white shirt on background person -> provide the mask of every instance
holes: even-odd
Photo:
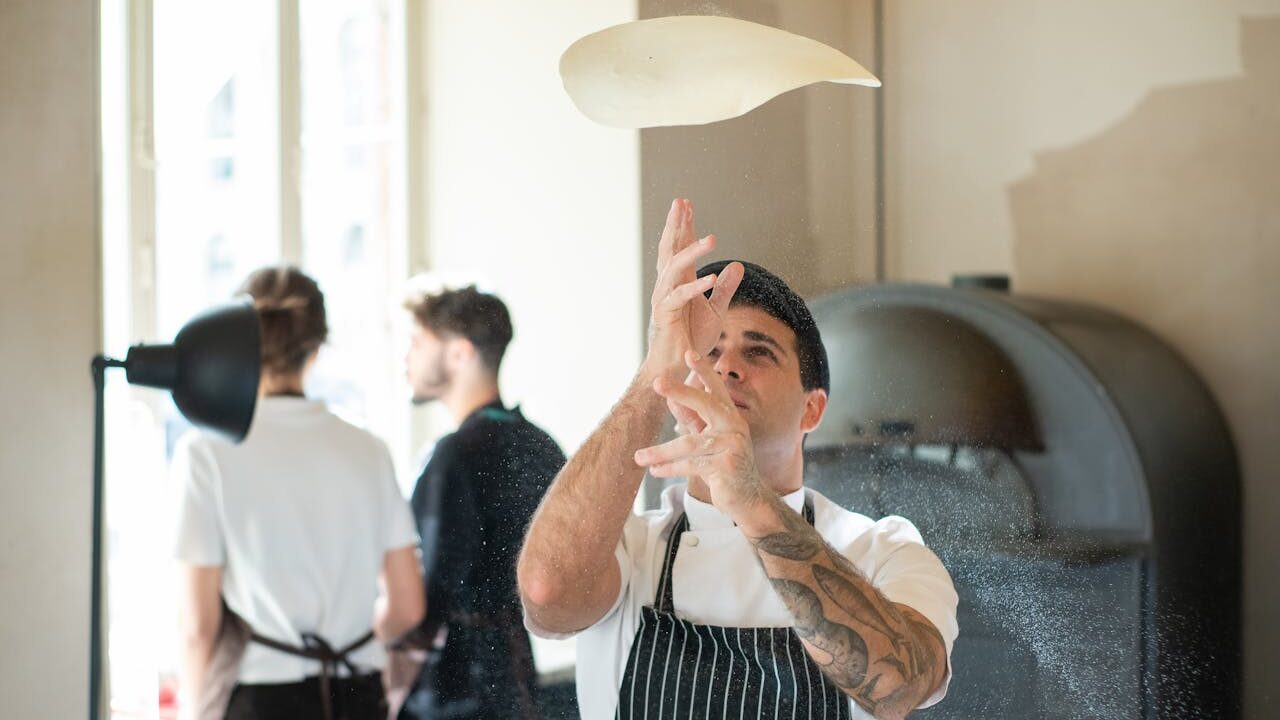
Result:
[[[180,491],[174,557],[195,566],[223,566],[222,593],[226,604],[262,636],[301,647],[301,632],[315,633],[339,649],[370,631],[384,553],[418,543],[411,511],[396,482],[391,458],[383,441],[335,416],[320,402],[297,397],[261,397],[249,435],[238,445],[203,431],[187,433],[176,446],[171,471]],[[291,683],[320,673],[320,663],[250,643],[240,666],[241,683]],[[385,657],[376,639],[351,654],[351,661],[365,672],[382,668]]]

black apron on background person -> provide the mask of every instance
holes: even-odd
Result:
[[[195,716],[200,720],[384,720],[388,715],[380,673],[360,674],[348,658],[349,654],[374,639],[371,632],[342,648],[334,648],[314,634],[303,633],[303,647],[297,647],[257,635],[244,620],[224,604],[222,619]],[[257,643],[291,655],[316,660],[321,663],[321,673],[296,682],[275,684],[240,684],[238,678],[241,661],[249,643]],[[339,666],[348,670],[348,676],[338,676]]]
[[[619,720],[677,718],[795,718],[835,720],[852,718],[848,697],[823,675],[791,627],[765,628],[702,625],[682,620],[674,614],[672,573],[682,534],[689,528],[686,514],[679,515],[670,536],[654,605],[641,607],[641,624],[635,635],[623,677],[615,717]],[[808,501],[803,508],[806,521],[813,526],[814,510]]]
[[[314,718],[318,720],[384,720],[388,714],[380,672],[362,673],[349,660],[348,655],[374,639],[373,632],[369,633],[345,646],[336,649],[322,638],[310,633],[302,633],[303,647],[298,647],[253,634],[248,640],[291,655],[320,661],[321,673],[296,682],[276,684],[238,684],[232,689],[225,720],[278,720]],[[340,675],[340,668],[345,668],[348,674]]]

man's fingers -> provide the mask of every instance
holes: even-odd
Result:
[[[680,434],[689,434],[699,432],[705,428],[705,424],[697,414],[691,410],[673,401],[667,401],[669,411],[675,419],[676,423],[676,431]]]
[[[648,466],[647,470],[653,478],[671,478],[700,476],[704,475],[712,456],[699,456],[699,457]]]
[[[682,221],[678,226],[678,231],[675,237],[673,248],[673,252],[678,253],[686,247],[692,245],[697,237],[694,228],[694,215],[692,203],[687,198],[681,200],[682,214]]]
[[[664,294],[674,287],[692,280],[696,277],[696,265],[700,259],[713,251],[716,245],[716,239],[714,235],[709,235],[696,242],[691,243],[681,249],[672,256],[666,266],[660,270],[658,279],[655,285],[655,295]]]
[[[685,435],[662,444],[637,450],[634,455],[634,459],[637,465],[644,467],[705,455],[713,454],[718,451],[715,435]]]
[[[710,304],[717,317],[723,317],[744,275],[745,267],[739,262],[732,262],[722,269],[712,292]]]
[[[677,272],[687,271],[689,279],[692,279],[697,261],[714,250],[716,243],[716,236],[712,234],[704,237],[695,242],[691,240],[683,246],[678,249],[672,257],[668,269]]]
[[[697,372],[691,370],[685,379],[684,384],[694,388],[705,387],[699,377]]]
[[[657,269],[659,273],[665,268],[674,252],[674,246],[677,229],[677,225],[681,220],[682,212],[680,199],[675,199],[671,204],[661,236],[658,248]]]
[[[691,374],[697,377],[699,382],[706,391],[726,405],[733,406],[733,400],[723,379],[715,370],[714,362],[711,358],[699,355],[692,351],[685,351],[685,363],[691,370]],[[691,382],[686,381],[686,385],[696,387]]]
[[[713,286],[715,281],[714,275],[708,275],[679,286],[668,292],[658,305],[658,309],[668,313],[679,311],[691,300],[703,294]]]
[[[724,428],[737,413],[732,403],[727,403],[704,390],[697,389],[659,377],[653,384],[654,391],[669,401],[673,401],[694,411],[708,426]]]
[[[697,414],[688,408],[672,400],[668,400],[667,404],[669,411],[676,420],[676,431],[681,434],[690,434],[702,431],[706,425]],[[691,387],[705,389],[704,385],[696,372],[690,371],[685,380],[685,384]]]

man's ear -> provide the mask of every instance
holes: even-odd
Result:
[[[801,428],[804,433],[810,433],[819,426],[824,415],[828,402],[827,392],[821,388],[806,391],[804,412],[801,419]]]
[[[445,350],[446,363],[450,369],[457,370],[473,363],[479,358],[475,347],[469,339],[459,336],[449,338]]]

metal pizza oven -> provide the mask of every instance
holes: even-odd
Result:
[[[992,289],[888,284],[844,291],[811,304],[832,361],[832,396],[824,422],[807,440],[807,483],[839,503],[873,517],[898,514],[913,521],[952,573],[960,598],[960,634],[953,651],[954,675],[946,701],[915,716],[925,718],[1224,718],[1239,717],[1240,578],[1239,481],[1234,450],[1222,415],[1200,379],[1170,348],[1137,324],[1104,310],[1071,303],[1027,298]]]

